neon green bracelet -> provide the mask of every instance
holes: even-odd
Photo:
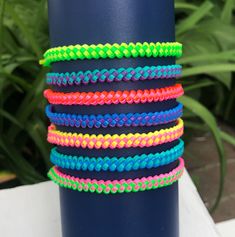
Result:
[[[116,43],[112,44],[106,43],[108,44],[89,45],[85,44],[81,45],[77,44],[78,45],[73,45],[57,47],[49,49],[44,53],[44,58],[38,62],[42,65],[48,66],[53,62],[74,60],[81,59],[79,60],[88,59],[123,58],[123,57],[127,58],[134,57],[134,58],[139,57],[168,57],[166,56],[180,57],[182,54],[182,44],[175,42],[165,42],[159,43],[161,42],[152,43],[154,42],[148,43],[149,42],[139,43],[141,42],[133,43],[124,43],[118,44]]]

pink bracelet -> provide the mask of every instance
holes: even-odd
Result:
[[[91,134],[71,133],[63,132],[56,130],[56,126],[53,124],[49,126],[48,131],[48,142],[58,145],[62,146],[79,147],[93,149],[105,149],[109,148],[113,149],[118,148],[143,147],[149,147],[173,141],[181,137],[183,133],[183,119],[178,119],[176,125],[172,127],[151,132],[147,133],[139,133],[131,134],[133,133],[117,135],[117,134],[112,135],[108,134],[104,135],[101,134],[97,135],[94,134],[90,135]]]
[[[106,181],[102,180],[77,178],[73,176],[67,175],[58,170],[59,169],[55,166],[51,168],[48,174],[49,178],[61,187],[75,190],[80,191],[89,192],[93,192],[109,194],[122,193],[127,192],[125,193],[142,191],[155,189],[168,186],[172,184],[178,180],[182,176],[184,168],[184,160],[181,158],[179,158],[179,163],[178,167],[172,170],[171,172],[159,175],[152,176],[140,178],[132,179],[124,180],[126,179],[118,180],[108,180]]]
[[[183,95],[183,89],[180,83],[169,87],[155,89],[137,90],[138,91],[133,90],[129,91],[114,91],[92,92],[73,92],[67,93],[59,92],[55,92],[50,89],[45,90],[44,93],[45,98],[52,104],[69,105],[88,105],[121,104],[133,104],[133,103],[137,104],[142,103],[162,101],[177,98]]]

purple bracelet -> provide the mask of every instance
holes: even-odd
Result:
[[[134,126],[132,127],[143,126],[151,126],[168,123],[173,121],[177,119],[182,116],[183,105],[179,103],[175,108],[165,111],[158,112],[140,113],[114,114],[84,115],[57,113],[53,112],[53,106],[49,104],[46,108],[46,116],[50,119],[51,123],[62,126],[66,126],[87,128],[91,128],[96,127],[94,128],[121,127],[127,127]]]
[[[148,80],[168,78],[175,78],[180,76],[182,71],[181,65],[177,65],[159,66],[149,66],[133,68],[106,69],[90,71],[90,70],[83,72],[83,71],[68,73],[48,73],[46,80],[47,84],[52,85],[63,86],[76,85],[102,82],[106,82],[111,83],[109,82],[129,81]]]

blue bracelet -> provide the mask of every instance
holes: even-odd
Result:
[[[90,71],[90,70],[83,72],[83,71],[68,73],[48,73],[46,80],[47,84],[52,85],[62,86],[77,85],[84,84],[101,82],[128,81],[149,80],[156,79],[171,78],[180,77],[182,70],[182,65],[169,65],[167,66],[149,66],[133,68],[106,69]]]
[[[140,113],[133,113],[123,114],[125,113],[117,114],[109,114],[101,115],[103,114],[95,115],[82,115],[59,113],[53,113],[53,108],[50,104],[46,108],[46,116],[50,119],[51,123],[62,126],[66,126],[87,128],[94,128],[92,127],[99,128],[116,127],[120,127],[127,126],[125,127],[135,126],[133,127],[140,126],[150,126],[172,122],[182,116],[182,112],[183,106],[179,103],[175,108],[165,111],[158,112]]]
[[[91,158],[89,157],[65,155],[58,152],[56,147],[51,150],[50,159],[52,163],[58,166],[63,168],[75,170],[92,171],[117,171],[119,172],[135,170],[147,168],[148,169],[155,168],[161,166],[166,165],[176,160],[181,157],[184,151],[184,142],[179,138],[179,143],[174,147],[166,151],[163,151],[159,153],[151,154],[153,153],[147,154],[137,155],[133,157],[123,157],[119,158],[115,157],[93,157]]]

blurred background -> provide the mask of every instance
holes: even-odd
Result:
[[[235,0],[197,0],[193,1],[175,0],[176,22],[176,40],[184,44],[184,56],[176,62],[184,66],[182,78],[178,80],[184,85],[185,95],[179,100],[185,105],[184,116],[186,131],[184,137],[186,144],[185,160],[189,172],[205,204],[212,213],[215,222],[235,218],[235,84],[234,80],[235,64],[235,17],[234,12]],[[48,69],[39,66],[38,61],[42,56],[43,52],[49,47],[48,35],[47,6],[46,0],[0,0],[0,189],[26,184],[31,184],[47,180],[47,171],[50,166],[49,157],[50,146],[46,140],[48,122],[44,113],[44,108],[46,104],[42,94],[45,84],[45,74]]]

